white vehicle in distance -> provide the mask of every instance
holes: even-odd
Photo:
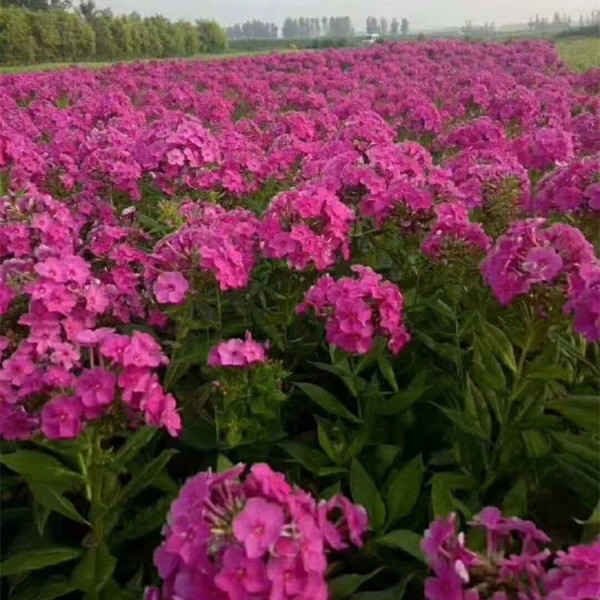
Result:
[[[368,45],[372,45],[376,43],[379,39],[381,34],[375,33],[371,34],[367,37],[367,38],[363,40],[364,44]]]

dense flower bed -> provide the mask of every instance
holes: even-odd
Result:
[[[98,575],[81,575],[101,555],[106,598],[151,581],[148,552],[133,560],[119,544],[134,538],[125,507],[147,488],[163,495],[152,521],[139,535],[154,536],[179,481],[220,461],[257,462],[243,483],[241,471],[189,481],[173,509],[156,565],[165,581],[164,598],[198,598],[202,588],[225,600],[327,598],[326,574],[334,597],[349,597],[363,583],[376,589],[420,589],[423,572],[408,563],[423,556],[406,535],[458,510],[469,520],[491,502],[547,522],[559,545],[578,541],[573,519],[585,522],[597,501],[598,342],[600,338],[600,138],[592,133],[600,123],[599,72],[573,74],[548,43],[477,44],[436,42],[383,45],[364,50],[276,55],[213,62],[177,61],[1,77],[0,95],[0,435],[11,451],[3,464],[23,477],[46,517],[36,521],[42,538],[50,510],[91,527],[93,542],[67,582],[89,594]],[[489,528],[487,558],[477,558],[456,535],[454,516],[433,526],[444,539],[424,549],[438,577],[424,583],[428,599],[595,598],[594,583],[570,584],[569,564],[598,564],[597,547],[561,554],[540,584],[514,585],[532,564],[550,564],[538,546],[551,540],[487,510],[476,524]],[[365,523],[341,491],[368,510],[373,541],[364,558],[336,558],[326,572],[329,553],[348,551],[346,524],[354,547],[362,545]],[[56,488],[40,475],[38,466],[50,457],[71,474]],[[499,560],[496,539],[511,538],[513,530],[524,536],[520,554]],[[571,514],[543,510],[545,497],[576,493]],[[295,490],[262,462],[273,465],[327,503]],[[264,511],[266,538],[252,538],[254,522]],[[125,495],[118,507],[102,495],[110,489]],[[147,512],[157,496],[134,500]],[[77,528],[65,538],[68,544],[82,544]],[[186,460],[165,467],[177,450]],[[153,427],[169,434],[151,443]],[[83,505],[68,498],[80,489]]]

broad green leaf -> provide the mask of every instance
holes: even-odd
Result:
[[[64,547],[57,547],[59,546],[39,549],[32,549],[14,554],[0,564],[0,574],[2,577],[19,573],[35,570],[73,560],[79,557],[82,552],[80,548]]]
[[[110,553],[105,542],[94,542],[92,546],[87,550],[81,561],[76,567],[73,572],[73,579],[77,584],[78,588],[88,593],[93,593],[103,589],[111,578],[117,561]]]
[[[455,409],[452,409],[436,405],[453,423],[460,431],[476,438],[478,438],[487,442],[488,438],[477,420],[468,414]]]
[[[83,517],[82,517],[70,500],[63,496],[61,492],[51,485],[43,483],[30,483],[29,487],[36,501],[49,509],[58,513],[72,520],[89,526],[91,524]]]
[[[338,399],[326,390],[318,386],[308,383],[296,383],[295,385],[303,391],[307,396],[327,412],[334,415],[338,416],[356,423],[360,422],[358,418]]]
[[[559,413],[580,427],[596,435],[600,430],[600,398],[596,396],[571,395],[564,399],[555,400],[547,404],[547,408]]]
[[[510,517],[524,517],[527,512],[527,481],[521,476],[511,488],[504,498],[502,505],[502,511],[505,516]]]
[[[48,507],[37,502],[34,502],[33,507],[33,511],[34,519],[38,533],[42,538],[44,533],[44,532],[47,521],[51,511]]]
[[[395,375],[391,364],[389,360],[386,356],[380,356],[378,359],[378,363],[379,369],[381,373],[385,379],[395,392],[398,392],[399,390]]]
[[[176,449],[169,449],[163,451],[158,457],[146,463],[143,467],[123,488],[120,494],[119,493],[109,507],[109,512],[116,509],[117,507],[122,506],[137,495],[143,490],[152,485],[154,481],[158,478],[164,468],[174,455],[178,453]]]
[[[73,487],[83,484],[84,480],[82,475],[70,469],[55,458],[46,453],[24,450],[8,454],[4,454],[0,455],[0,462],[12,470],[18,473],[31,482],[52,484],[56,487],[61,486],[63,490],[67,487]]]
[[[353,459],[351,463],[350,474],[350,487],[353,499],[357,503],[363,506],[368,512],[373,530],[379,531],[385,522],[386,512],[384,503],[373,481],[367,472],[357,460]]]
[[[517,373],[517,366],[513,346],[506,334],[502,330],[487,322],[482,320],[483,331],[484,335],[483,342],[513,373]]]
[[[321,419],[317,419],[317,435],[320,447],[331,461],[336,464],[339,464],[339,459],[338,454],[332,442],[327,433],[325,426],[325,422]]]
[[[435,476],[433,476],[432,483],[431,500],[433,513],[435,518],[447,516],[455,510],[455,505],[453,496],[451,491],[444,482]]]
[[[383,569],[380,568],[366,575],[354,574],[349,574],[340,576],[333,579],[328,582],[330,594],[332,600],[339,600],[346,599],[362,585],[371,579]]]
[[[334,374],[341,378],[350,392],[355,398],[358,397],[360,391],[364,390],[365,381],[361,378],[355,375],[346,367],[344,362],[340,363],[344,364],[344,368],[339,366],[320,362],[312,362],[313,365],[320,369]],[[344,361],[347,361],[347,357],[343,357]]]
[[[49,577],[45,576],[42,579],[35,580],[23,587],[20,587],[17,593],[10,598],[13,600],[53,600],[57,598],[62,598],[77,590],[77,584],[63,576],[53,576]]]
[[[142,449],[150,443],[157,433],[157,429],[149,427],[143,427],[128,437],[128,439],[114,456],[113,463],[113,467],[118,470],[124,469],[139,453]]]
[[[399,584],[384,590],[360,592],[356,593],[351,596],[351,600],[402,600],[404,597],[408,583],[414,575],[410,574],[402,580]]]
[[[503,370],[494,355],[480,342],[477,339],[474,344],[473,367],[473,376],[483,387],[488,386],[497,391],[502,391],[506,389],[506,381]]]
[[[425,559],[421,549],[422,536],[410,530],[395,530],[375,540],[376,543],[387,547],[400,549],[421,561],[425,563]]]
[[[465,407],[469,413],[471,415],[476,419],[485,435],[487,440],[489,440],[491,433],[491,419],[487,404],[481,393],[476,387],[469,377],[467,377],[467,383],[465,393]]]
[[[572,371],[568,369],[555,364],[537,364],[531,366],[526,373],[527,378],[536,380],[549,381],[547,382],[561,380],[570,381],[572,377]]]
[[[309,471],[316,474],[320,471],[319,470],[329,464],[329,462],[324,454],[318,450],[309,446],[293,441],[287,441],[279,444],[279,446],[293,458],[297,462]]]
[[[527,455],[532,458],[539,458],[547,455],[550,451],[551,447],[546,435],[540,431],[536,430],[530,430],[522,432],[522,437],[525,447]]]
[[[127,519],[122,528],[111,533],[111,545],[115,545],[128,540],[141,538],[152,532],[160,530],[163,526],[173,498],[172,496],[167,496],[162,498],[155,503],[137,510],[131,519]]]
[[[408,515],[413,509],[417,501],[420,494],[422,480],[425,469],[422,461],[422,457],[419,455],[404,465],[399,471],[395,471],[391,477],[390,481],[386,494],[386,501],[388,516],[388,524],[391,524]]]
[[[186,420],[182,436],[178,441],[197,450],[205,452],[217,449],[218,445],[216,437],[216,433],[214,425],[210,423],[202,417],[192,417]]]
[[[408,409],[417,401],[421,398],[428,388],[425,384],[423,378],[419,376],[411,383],[408,389],[399,392],[392,395],[389,400],[385,400],[381,395],[373,405],[373,412],[378,415],[393,415],[399,413]]]
[[[600,534],[600,500],[594,510],[587,521],[586,520],[584,531],[582,535],[582,543],[592,543]]]
[[[216,473],[222,473],[231,469],[235,466],[224,454],[220,454],[217,456],[216,469]]]

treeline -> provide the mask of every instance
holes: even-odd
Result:
[[[286,18],[282,27],[282,36],[287,39],[313,38],[322,37],[350,37],[354,35],[353,25],[351,19],[347,16],[340,17],[290,18]]]
[[[574,23],[569,15],[561,15],[556,11],[552,19],[545,18],[541,18],[536,13],[535,18],[531,18],[528,23],[528,30],[540,33],[549,33],[562,32],[571,29],[572,27],[581,29],[600,25],[600,10],[596,10],[587,15],[580,14],[578,21]]]
[[[277,39],[279,27],[275,23],[265,22],[258,20],[253,20],[251,21],[247,21],[241,24],[236,24],[225,29],[229,39],[233,40],[252,39]]]
[[[391,35],[392,36],[397,36],[400,34],[404,36],[408,35],[409,29],[409,21],[404,17],[400,22],[395,16],[389,23],[386,17],[377,18],[369,15],[366,20],[366,30],[368,34],[379,34],[383,36]]]
[[[4,0],[4,6],[0,6],[0,62],[10,64],[45,62],[71,62],[93,60],[107,61],[143,58],[156,58],[190,56],[205,52],[220,52],[227,48],[227,37],[225,32],[217,23],[210,21],[198,21],[194,23],[184,21],[172,22],[161,16],[143,18],[135,12],[128,15],[114,16],[110,10],[97,10],[93,1],[82,2],[75,12],[67,11],[68,3],[60,0],[24,0],[9,3]]]

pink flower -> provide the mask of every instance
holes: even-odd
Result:
[[[244,509],[233,523],[233,532],[237,539],[244,544],[248,558],[260,558],[277,540],[281,534],[284,521],[284,513],[280,507],[261,498],[252,498],[247,503]]]
[[[560,587],[563,600],[587,600],[600,597],[600,540],[588,545],[572,546],[567,552],[559,551],[556,563],[560,577]]]
[[[128,345],[124,350],[122,356],[123,366],[152,367],[157,367],[168,362],[166,358],[162,353],[160,346],[150,334],[135,331]]]
[[[117,377],[111,372],[101,367],[98,367],[84,371],[77,380],[76,391],[84,406],[88,408],[94,408],[100,406],[104,406],[112,403],[114,399]]]
[[[211,350],[207,363],[209,367],[238,367],[247,368],[267,361],[266,349],[266,345],[260,343],[253,340],[250,332],[246,332],[245,340],[236,338],[223,342]]]
[[[43,433],[48,439],[55,440],[75,439],[83,430],[83,406],[78,398],[59,396],[44,404],[41,413],[41,428]]]
[[[215,579],[216,586],[228,594],[230,600],[245,600],[250,596],[254,594],[258,594],[268,588],[268,583],[263,563],[261,560],[248,558],[243,549],[236,547],[230,547],[225,552],[223,556],[223,567]]]
[[[169,272],[167,273],[161,273],[157,278],[154,284],[153,289],[155,295],[158,301],[163,304],[178,304],[183,301],[190,285],[180,272]]]

